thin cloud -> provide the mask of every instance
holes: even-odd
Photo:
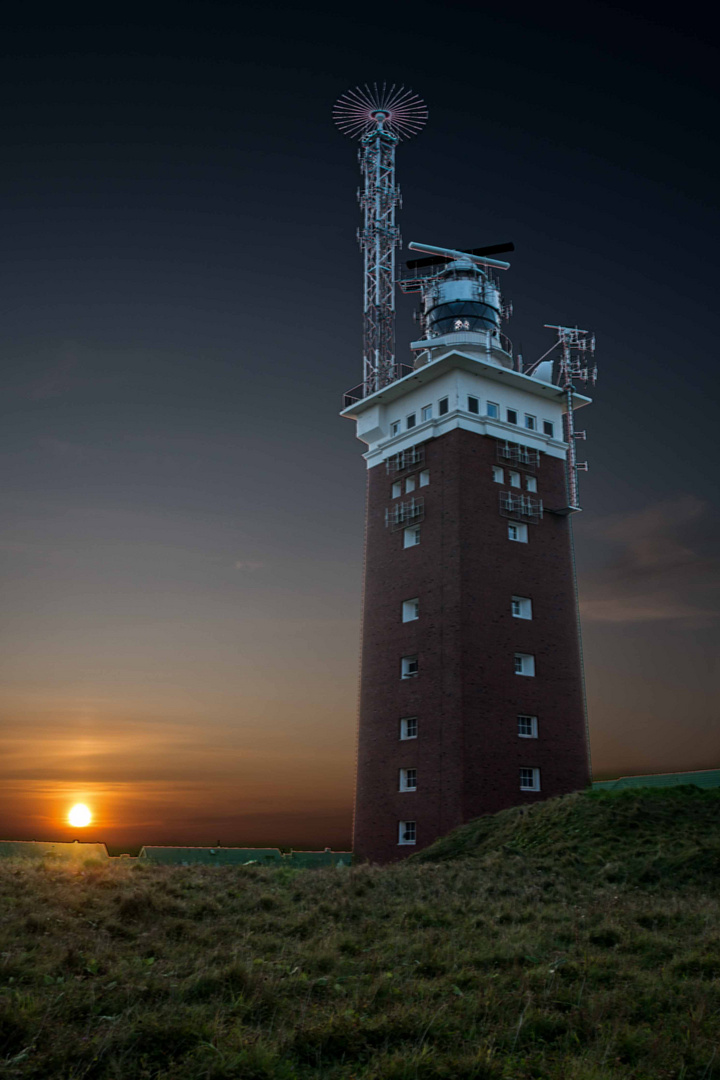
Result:
[[[266,565],[260,561],[241,561],[235,561],[235,569],[254,571],[262,568]]]
[[[614,549],[609,561],[583,581],[580,609],[582,618],[587,622],[618,623],[637,623],[673,621],[696,627],[705,627],[715,623],[719,614],[720,562],[713,536],[707,505],[696,497],[688,495],[675,500],[656,504],[634,514],[612,517],[600,522],[595,532]]]

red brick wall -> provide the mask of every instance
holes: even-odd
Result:
[[[400,476],[430,469],[430,485],[413,492],[426,500],[420,545],[404,549],[402,529],[395,532],[385,526],[385,510],[393,505],[390,476],[383,463],[369,471],[361,691],[354,849],[357,856],[382,863],[409,855],[461,823],[485,813],[583,788],[590,782],[569,520],[546,511],[566,505],[563,461],[542,455],[535,477],[546,512],[540,524],[528,524],[528,544],[508,540],[508,519],[499,514],[499,492],[511,488],[493,482],[491,465],[497,464],[496,440],[458,429],[425,444],[425,462]],[[540,768],[541,792],[527,793],[519,791],[519,768]],[[522,739],[517,736],[517,714],[538,715],[539,739]],[[537,665],[535,678],[514,674],[514,652],[533,653]],[[398,846],[398,820],[417,821],[417,846]],[[533,603],[532,621],[511,617],[511,595],[529,597]],[[418,790],[398,792],[399,768],[417,768]],[[418,717],[418,739],[399,740],[399,723],[402,716]],[[419,596],[420,618],[410,623],[401,622],[401,602]],[[401,680],[400,657],[417,653],[419,676]]]

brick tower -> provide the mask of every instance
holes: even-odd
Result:
[[[413,343],[415,366],[395,367],[395,378],[378,389],[365,384],[347,396],[342,415],[356,421],[357,437],[366,444],[368,473],[361,682],[354,843],[356,856],[382,863],[404,857],[479,815],[581,789],[590,779],[571,526],[576,500],[573,409],[589,403],[562,374],[562,364],[547,361],[523,372],[500,330],[501,302],[495,271],[508,265],[484,256],[409,245],[439,254],[414,265],[428,268],[400,284],[404,291],[421,293],[423,338]]]

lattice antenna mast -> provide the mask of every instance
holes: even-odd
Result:
[[[545,324],[546,328],[557,330],[557,340],[546,353],[525,370],[525,374],[532,374],[541,362],[557,348],[561,349],[557,384],[565,391],[567,408],[565,421],[567,446],[567,463],[569,511],[580,511],[578,471],[588,471],[588,462],[577,462],[576,441],[586,439],[586,431],[575,431],[574,416],[574,379],[595,385],[597,378],[597,367],[594,361],[595,351],[595,334],[578,328]]]
[[[420,131],[427,119],[427,108],[417,95],[403,87],[366,85],[343,94],[335,105],[333,116],[341,131],[360,140],[359,162],[364,181],[363,189],[358,191],[358,199],[364,215],[363,229],[358,230],[358,239],[364,258],[363,396],[370,394],[394,381],[397,376],[395,354],[395,304],[396,252],[401,243],[400,232],[396,224],[396,209],[401,203],[400,190],[395,181],[395,150],[398,143]]]

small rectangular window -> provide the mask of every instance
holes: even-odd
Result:
[[[515,653],[514,660],[514,671],[518,675],[531,677],[535,675],[535,659],[533,655],[521,653]]]
[[[543,424],[543,431],[545,435],[550,437],[554,437],[554,423],[544,419]]]
[[[406,679],[416,677],[418,674],[418,658],[416,654],[411,656],[406,656],[401,658],[401,678]]]
[[[407,622],[417,620],[419,617],[419,598],[412,598],[414,599],[404,601],[402,604],[402,621]]]
[[[524,619],[532,619],[532,602],[530,598],[518,596],[512,596],[511,601],[511,609],[513,617]]]
[[[499,418],[500,412],[500,408],[498,404],[493,402],[487,401],[487,416],[490,418]]]
[[[519,488],[521,486],[521,482],[520,473],[515,471],[509,471],[509,480],[510,486]]]
[[[402,718],[400,722],[400,739],[405,740],[417,738],[418,728],[418,722],[416,717],[409,717],[407,718]]]
[[[446,396],[445,398],[439,400],[438,405],[438,411],[439,415],[444,415],[448,413],[449,409],[449,400]]]
[[[416,821],[399,821],[398,845],[416,845]]]
[[[530,414],[525,414],[525,428],[529,430],[536,430],[537,422],[536,417]]]
[[[428,420],[432,418],[432,404],[422,407],[421,416],[423,422]]]
[[[537,717],[529,715],[517,715],[518,732],[518,736],[522,738],[537,738]]]
[[[406,418],[406,428],[409,429],[416,427],[416,413],[411,413]]]
[[[492,468],[493,478],[494,482],[502,484],[504,483],[504,472],[502,468],[498,466],[493,466]]]
[[[399,434],[400,428],[400,421],[392,421],[390,428],[391,436],[395,436]]]
[[[530,492],[537,492],[537,481],[535,477],[530,476],[526,476],[526,490]]]
[[[518,415],[516,410],[511,409],[507,409],[506,414],[507,423],[518,424]]]
[[[403,532],[403,545],[405,549],[420,544],[420,526],[415,526],[405,529]]]
[[[419,475],[419,486],[421,487],[428,486],[430,482],[430,470],[422,470]]]
[[[392,484],[392,499],[399,497],[402,493],[402,481],[397,481]]]
[[[508,538],[513,541],[527,543],[528,537],[527,525],[523,523],[518,523],[510,522],[508,525]]]
[[[413,474],[413,476],[407,477],[405,481],[405,492],[406,494],[410,493],[415,490],[416,484],[416,478]]]
[[[520,790],[529,791],[540,791],[540,770],[537,768],[520,768]]]
[[[399,771],[399,791],[413,791],[417,789],[417,770],[413,768],[401,768]]]
[[[468,410],[470,413],[479,414],[479,407],[480,403],[478,398],[473,396],[468,396]]]

